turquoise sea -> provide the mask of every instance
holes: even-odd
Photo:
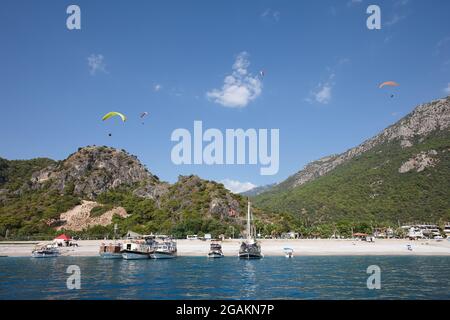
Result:
[[[450,257],[394,257],[389,256],[370,257],[340,256],[298,257],[291,259],[280,257],[266,257],[261,260],[248,261],[230,257],[214,260],[201,257],[180,257],[170,260],[140,260],[136,261],[116,260],[105,260],[98,257],[63,257],[44,259],[0,257],[0,299],[450,299]],[[377,265],[381,270],[381,290],[371,290],[367,289],[367,268],[371,265]],[[72,265],[79,266],[81,289],[68,290],[66,283],[68,277],[67,268]]]

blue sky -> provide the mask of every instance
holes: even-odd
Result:
[[[357,0],[303,1],[180,1],[15,1],[2,1],[0,8],[0,104],[3,120],[0,130],[0,156],[10,159],[26,159],[36,157],[64,158],[83,145],[107,145],[125,149],[135,155],[163,180],[174,182],[180,174],[197,174],[203,178],[217,180],[233,179],[236,190],[245,182],[260,185],[281,181],[315,159],[353,147],[399,119],[418,104],[448,95],[450,91],[450,1],[414,0],[372,1]],[[175,143],[170,141],[171,132],[179,127],[193,130],[193,120],[202,120],[205,128],[231,129],[238,128],[276,128],[280,130],[280,167],[277,175],[260,176],[260,165],[228,165],[222,166],[192,165],[175,166],[169,157]],[[242,57],[246,73],[238,84],[240,91],[223,96],[224,80],[233,73],[232,66]],[[368,30],[366,9],[370,3],[379,5],[382,13],[382,30]],[[66,25],[66,9],[72,3],[81,7],[81,30],[67,30]],[[101,122],[101,118],[107,111],[124,112],[129,118],[124,125],[117,121]],[[393,79],[401,84],[397,89],[378,90],[378,83]],[[138,115],[147,110],[150,114],[143,126]],[[260,69],[265,71],[264,79],[258,76]]]

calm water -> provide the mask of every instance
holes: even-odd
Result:
[[[292,260],[281,257],[267,257],[261,260],[246,261],[231,257],[215,260],[199,257],[181,257],[171,260],[144,260],[138,261],[106,260],[96,257],[83,258],[67,257],[60,257],[49,259],[13,258],[0,258],[0,299],[208,299],[450,299],[450,257],[296,257]],[[369,265],[378,265],[381,269],[381,290],[368,290],[366,285],[367,277],[366,270]],[[68,290],[66,286],[67,275],[66,270],[69,265],[78,265],[81,270],[81,290]]]

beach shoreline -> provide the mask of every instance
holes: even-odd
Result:
[[[287,240],[275,239],[260,240],[261,244],[262,252],[265,256],[284,256],[283,249],[287,247],[294,249],[294,256],[377,256],[396,255],[427,256],[450,256],[450,242],[447,240],[442,241],[430,240],[424,240],[412,241],[401,239],[377,239],[374,243],[354,240],[306,239]],[[61,247],[61,256],[85,257],[98,256],[99,247],[103,243],[112,243],[112,240],[80,240],[77,247]],[[2,241],[0,244],[0,256],[15,257],[30,257],[33,249],[37,243],[47,242],[45,241]],[[192,240],[184,240],[177,240],[178,256],[206,256],[209,250],[210,241]],[[232,240],[224,240],[222,243],[223,252],[225,256],[237,256],[241,239],[234,239]],[[409,244],[412,249],[411,251],[406,248]]]

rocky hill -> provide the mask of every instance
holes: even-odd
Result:
[[[334,222],[343,220],[360,221],[385,221],[389,223],[408,220],[435,221],[450,218],[450,97],[418,106],[409,114],[374,137],[341,154],[328,156],[306,165],[302,170],[255,198],[256,203],[264,209],[282,212],[290,212],[310,222]]]
[[[32,190],[38,190],[44,188],[55,190],[61,193],[65,188],[69,188],[73,189],[72,194],[90,199],[94,199],[100,194],[112,188],[116,188],[124,184],[126,185],[139,184],[141,187],[138,192],[144,197],[156,198],[160,192],[164,192],[164,188],[158,188],[160,184],[159,179],[153,175],[138,161],[137,157],[129,154],[125,151],[111,148],[103,147],[88,146],[69,156],[66,160],[54,163],[45,168],[33,173],[30,181]]]
[[[232,194],[221,184],[201,179],[196,176],[180,176],[178,181],[173,185],[161,181],[144,167],[135,156],[129,154],[125,151],[107,147],[89,146],[80,149],[63,161],[55,161],[48,159],[40,159],[17,161],[0,160],[0,237],[8,231],[9,235],[23,236],[41,233],[50,233],[61,229],[94,233],[110,232],[113,223],[117,223],[124,234],[129,228],[142,233],[159,232],[183,236],[189,233],[197,234],[202,232],[229,233],[232,225],[237,232],[243,228],[241,217],[245,211],[245,201],[241,196]]]
[[[341,154],[328,156],[308,164],[301,170],[283,182],[277,185],[278,190],[288,189],[297,187],[314,180],[328,173],[340,165],[344,164],[384,143],[394,142],[398,143],[400,147],[404,149],[412,147],[415,142],[419,143],[430,134],[439,131],[449,130],[450,126],[450,105],[449,101],[450,97],[445,98],[431,103],[423,104],[417,107],[409,114],[395,124],[387,128],[373,138],[369,139],[358,146],[348,150]]]

